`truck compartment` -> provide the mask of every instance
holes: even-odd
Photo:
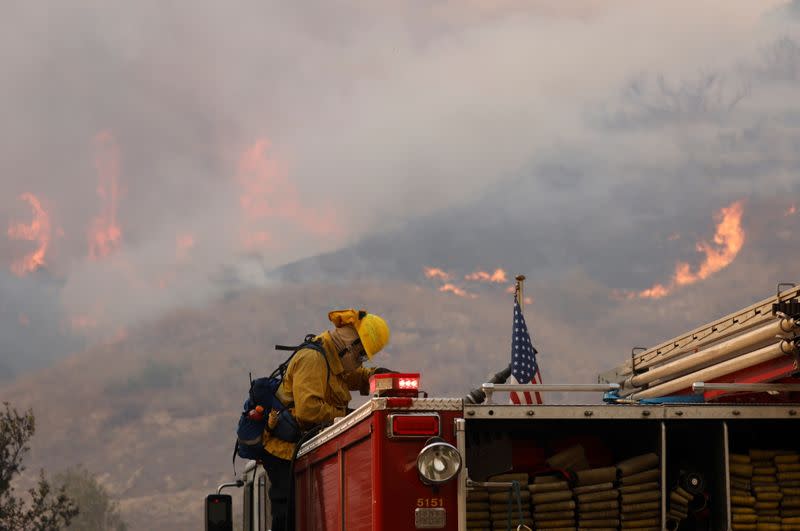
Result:
[[[508,521],[508,512],[502,508],[511,503],[513,516],[519,512],[519,504],[523,505],[521,522],[538,529],[553,529],[565,527],[660,530],[664,528],[664,492],[662,488],[664,473],[664,424],[659,420],[523,419],[481,420],[467,421],[466,437],[467,467],[471,480],[481,482],[509,481],[515,479],[521,483],[522,496],[508,490],[474,487],[467,495],[467,529],[490,523],[495,527]],[[470,501],[487,497],[480,491],[487,491],[496,503],[484,507]],[[479,508],[481,512],[469,512],[469,508]]]
[[[665,421],[666,433],[666,450],[665,454],[667,510],[666,528],[671,530],[686,531],[699,531],[728,529],[727,515],[726,470],[726,436],[723,422],[719,421],[690,420],[688,421]]]
[[[729,460],[728,464],[732,529],[748,529],[750,525],[757,525],[759,529],[800,529],[800,443],[797,422],[783,420],[729,420],[726,424],[728,434]]]

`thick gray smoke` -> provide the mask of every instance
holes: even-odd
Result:
[[[712,213],[735,199],[750,199],[760,218],[789,208],[799,190],[796,110],[800,65],[796,8],[780,1],[578,2],[433,2],[365,7],[349,1],[297,5],[283,2],[243,2],[235,7],[213,2],[109,4],[104,2],[20,4],[2,7],[0,129],[1,223],[30,223],[32,217],[20,194],[31,193],[41,200],[52,225],[45,263],[34,275],[0,275],[3,319],[0,330],[0,361],[15,371],[35,359],[52,359],[82,342],[111,338],[135,321],[267,280],[267,272],[285,263],[345,248],[333,266],[321,259],[294,270],[294,276],[333,278],[352,271],[416,278],[426,265],[468,269],[499,267],[536,274],[542,282],[570,269],[609,289],[641,289],[669,277],[675,261],[692,258],[696,240],[713,237]],[[90,260],[90,230],[97,219],[122,231],[106,256]],[[0,237],[0,256],[6,268],[36,248],[36,242]],[[112,158],[119,168],[114,180],[99,160]]]

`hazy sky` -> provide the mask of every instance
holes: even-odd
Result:
[[[768,231],[793,230],[785,215],[800,191],[800,146],[798,22],[784,1],[577,1],[488,1],[372,4],[344,1],[293,4],[284,2],[139,2],[21,3],[2,7],[0,106],[0,222],[6,226],[0,244],[0,360],[13,367],[56,356],[83,338],[109,337],[136,320],[179,305],[195,304],[233,287],[267,282],[264,272],[288,262],[391,234],[406,243],[401,257],[388,246],[367,257],[357,248],[342,255],[412,279],[426,266],[536,270],[543,282],[568,268],[609,289],[639,291],[658,282],[668,283],[678,260],[700,267],[697,241],[713,241],[719,210],[742,199],[745,224],[769,219],[760,249],[787,252]],[[497,242],[503,234],[525,235],[525,249],[515,257]],[[39,249],[42,260],[33,273],[19,270]],[[42,205],[36,215],[30,196]]]

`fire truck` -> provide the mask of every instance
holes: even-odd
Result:
[[[800,384],[797,359],[800,327],[800,286],[780,285],[773,296],[650,348],[634,349],[625,363],[599,376],[595,384],[505,385],[510,370],[501,371],[463,398],[435,398],[421,392],[419,374],[386,374],[373,377],[369,401],[302,444],[293,465],[295,530],[300,531],[350,531],[586,529],[657,529],[661,530],[800,529]],[[207,529],[232,529],[230,498],[220,493],[226,486],[240,486],[243,512],[239,517],[243,531],[263,531],[269,529],[268,482],[262,466],[250,461],[238,482],[224,485],[207,499]],[[594,392],[596,400],[565,405],[511,404],[507,392]]]

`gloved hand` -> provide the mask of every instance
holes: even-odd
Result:
[[[376,367],[374,374],[390,374],[388,373],[398,374],[399,372],[400,371],[395,371],[387,368],[379,367],[377,369]]]

